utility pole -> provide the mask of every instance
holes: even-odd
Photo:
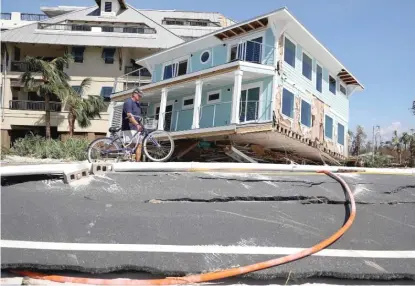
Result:
[[[372,160],[374,160],[374,156],[376,151],[378,142],[377,138],[378,136],[376,135],[380,135],[380,127],[378,124],[377,126],[373,126],[372,144],[373,145],[372,150]],[[376,132],[375,130],[376,127]]]

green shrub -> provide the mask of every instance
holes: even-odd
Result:
[[[11,154],[22,156],[38,158],[44,159],[45,158],[72,160],[86,160],[87,156],[86,152],[89,142],[87,139],[81,139],[69,138],[68,140],[64,141],[53,139],[47,139],[43,137],[31,134],[16,140],[13,146],[10,150]]]

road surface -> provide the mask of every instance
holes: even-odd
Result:
[[[339,183],[324,175],[316,174],[269,173],[114,173],[101,176],[92,176],[67,186],[59,179],[42,178],[24,182],[4,181],[1,193],[2,269],[20,268],[40,270],[79,271],[97,274],[125,270],[143,271],[158,276],[168,276],[203,272],[250,264],[282,256],[311,246],[329,236],[342,226],[348,209],[343,191]],[[295,262],[246,275],[250,278],[259,279],[326,277],[330,278],[386,280],[395,279],[415,279],[415,177],[408,175],[381,175],[343,174],[343,178],[351,185],[357,201],[357,217],[351,229],[340,239],[326,250]]]

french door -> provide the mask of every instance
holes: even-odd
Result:
[[[238,60],[251,62],[256,63],[261,63],[262,55],[262,44],[263,38],[259,37],[254,39],[237,44],[236,44],[231,47],[231,56],[230,61]]]
[[[172,113],[173,109],[173,105],[167,105],[166,108],[164,124],[164,130],[167,131],[171,131]],[[156,107],[155,118],[155,119],[159,120],[160,108],[161,107]]]
[[[259,116],[260,93],[260,89],[259,87],[255,87],[255,88],[246,89],[242,90],[241,94],[240,107],[240,118],[239,118],[241,123],[246,122],[254,121],[258,120]]]

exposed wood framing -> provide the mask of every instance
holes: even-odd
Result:
[[[255,20],[248,23],[242,24],[242,25],[227,29],[227,30],[219,32],[219,33],[215,35],[215,36],[221,40],[222,40],[238,36],[248,32],[262,28],[267,26],[268,24],[268,19],[266,18],[262,18],[264,19]]]

